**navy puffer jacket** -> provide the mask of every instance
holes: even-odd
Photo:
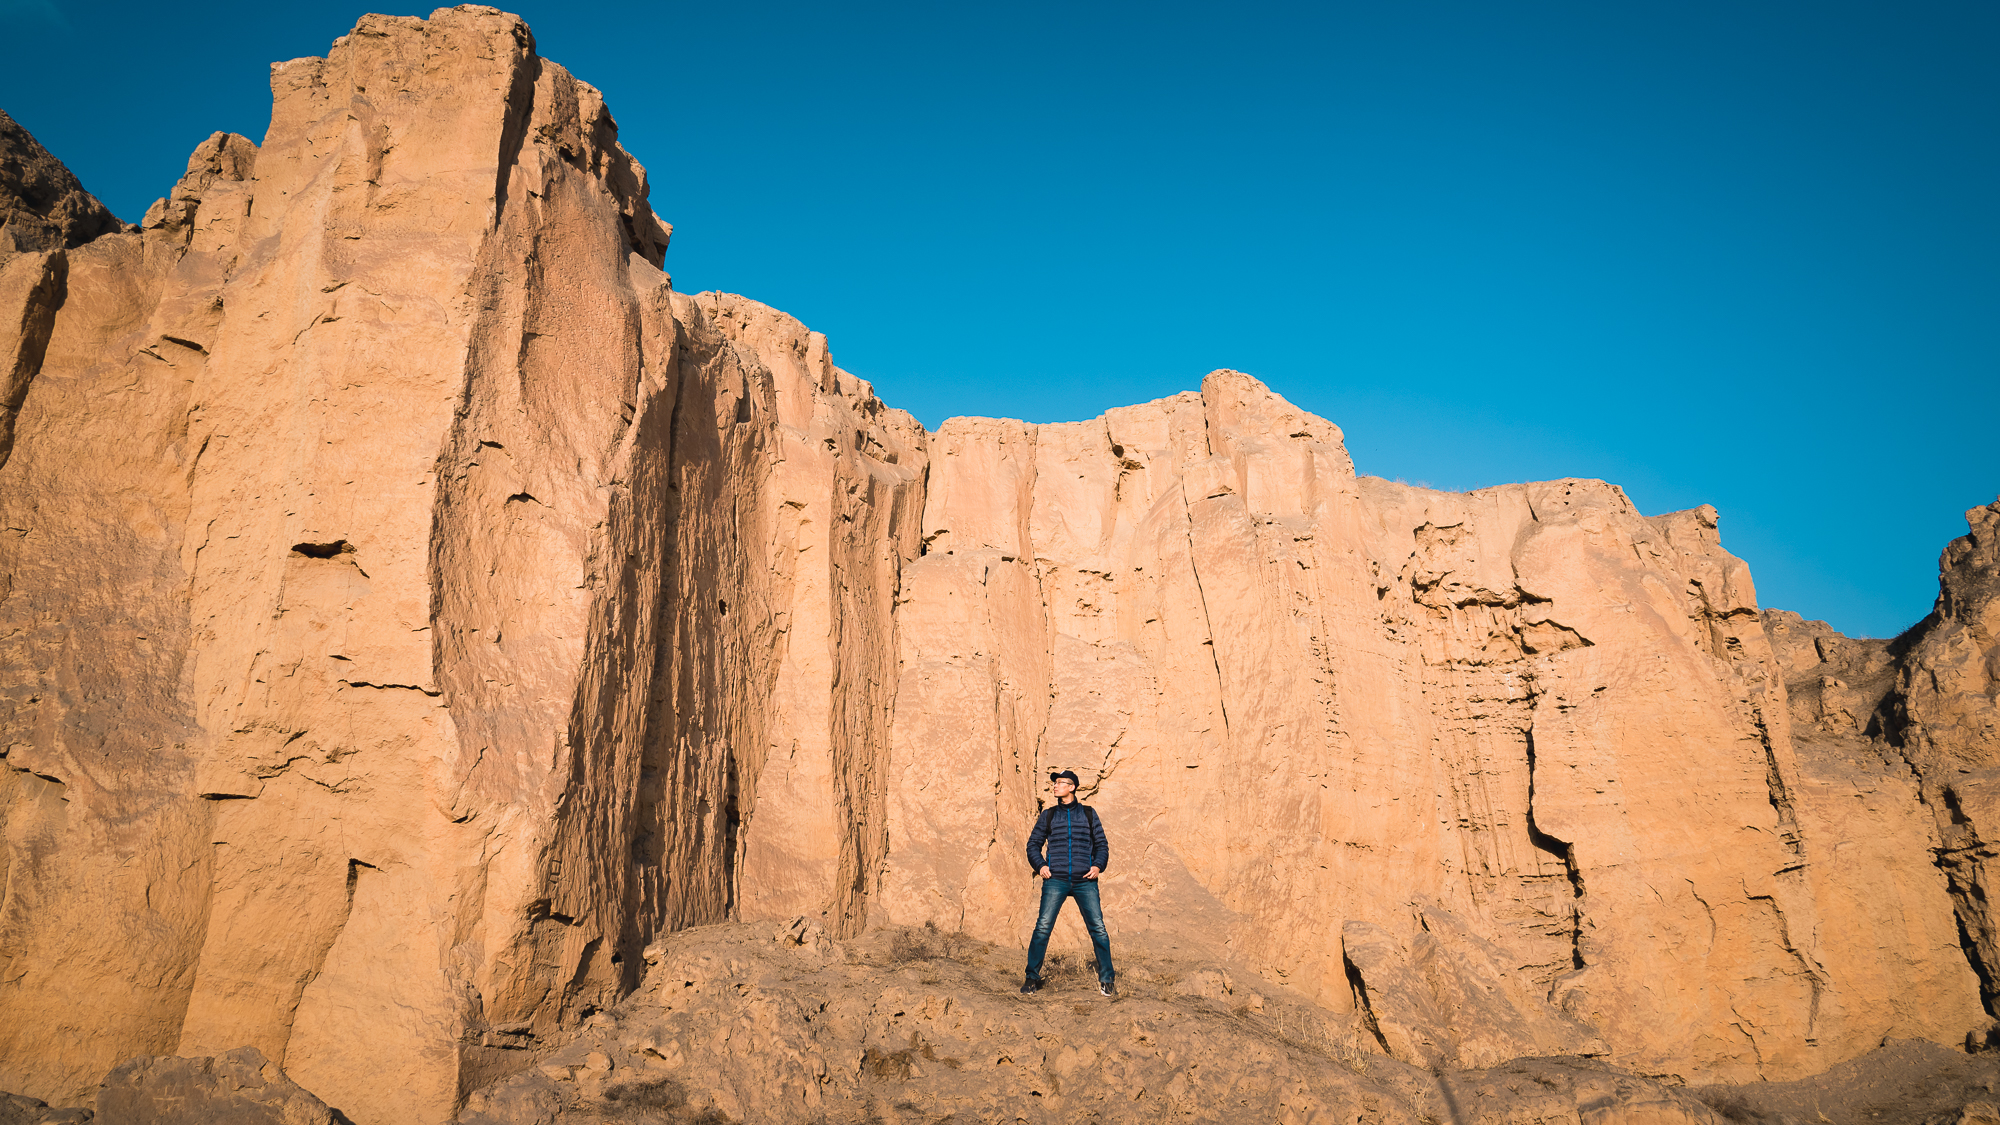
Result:
[[[1082,880],[1089,868],[1095,866],[1102,872],[1108,868],[1109,850],[1108,841],[1100,820],[1094,810],[1078,802],[1052,806],[1042,811],[1027,842],[1027,855],[1030,867],[1038,872],[1042,866],[1048,866],[1056,879]]]

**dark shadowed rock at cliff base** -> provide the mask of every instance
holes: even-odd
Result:
[[[325,1104],[297,1086],[254,1048],[242,1048],[211,1058],[135,1058],[111,1070],[97,1094],[95,1120],[98,1125],[332,1125],[333,1113]]]
[[[626,1069],[653,1086],[645,1113],[799,1120],[919,1111],[1048,1115],[1123,1091],[1201,1118],[1229,1088],[1304,1120],[1498,1119],[1438,1076],[1549,1098],[1545,1120],[1707,1120],[1677,1086],[1800,1081],[1898,1040],[1985,1041],[1998,931],[1988,912],[1996,657],[1994,508],[1947,551],[1939,610],[1896,642],[1863,642],[1758,606],[1748,568],[1722,548],[1714,508],[1647,517],[1613,484],[1566,479],[1447,494],[1356,475],[1340,430],[1238,371],[1211,372],[1196,390],[1069,424],[956,418],[931,433],[833,362],[826,337],[746,297],[676,292],[662,267],[670,235],[600,93],[541,56],[518,17],[470,5],[418,18],[367,16],[325,56],[274,65],[272,125],[262,142],[216,133],[138,228],[78,226],[0,263],[0,371],[7,379],[0,463],[0,1090],[79,1107],[128,1059],[224,1060],[240,1049],[359,1125],[439,1125],[511,1091],[552,1113],[585,1113]],[[1114,1017],[990,993],[1027,937],[1035,887],[1020,854],[1050,769],[1075,768],[1114,843],[1104,887],[1114,944],[1136,974]],[[973,961],[880,955],[894,934],[950,934]],[[1065,917],[1055,953],[1088,956],[1082,929]],[[648,1054],[632,1022],[668,1028]]]

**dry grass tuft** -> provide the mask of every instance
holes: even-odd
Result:
[[[688,1105],[689,1096],[684,1086],[670,1077],[655,1080],[618,1083],[605,1088],[602,1106],[597,1115],[623,1122],[642,1123],[649,1125],[741,1125],[711,1106],[697,1110]]]
[[[943,931],[933,922],[927,922],[923,927],[898,929],[890,938],[888,949],[890,963],[897,964],[942,960],[970,963],[975,961],[984,944],[960,931]]]
[[[1744,1125],[1764,1125],[1773,1119],[1751,1106],[1740,1096],[1720,1091],[1701,1091],[1696,1094],[1697,1098],[1726,1120]]]

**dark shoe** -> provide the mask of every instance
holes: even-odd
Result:
[[[1041,980],[1037,978],[1028,978],[1021,987],[1020,992],[1024,994],[1031,994],[1039,991],[1042,986]]]
[[[1115,998],[1117,995],[1117,989],[1114,981],[1102,981],[1100,984],[1100,990],[1102,995]]]

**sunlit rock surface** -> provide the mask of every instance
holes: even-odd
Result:
[[[1993,507],[1947,550],[1938,612],[1897,642],[1863,642],[1758,606],[1746,566],[1722,549],[1713,509],[1644,517],[1614,485],[1574,479],[1447,494],[1356,475],[1338,430],[1237,371],[1213,372],[1192,392],[1069,424],[954,418],[932,434],[832,362],[825,337],[745,297],[677,294],[663,270],[668,234],[598,92],[540,56],[518,17],[466,6],[419,19],[367,16],[325,56],[274,65],[272,127],[261,143],[217,133],[136,229],[103,223],[8,121],[0,177],[15,241],[0,249],[0,817],[0,1089],[79,1106],[129,1058],[220,1058],[242,1048],[360,1125],[441,1122],[532,1069],[641,985],[659,938],[707,922],[781,923],[841,950],[888,926],[917,926],[1018,950],[1035,903],[1022,848],[1051,768],[1076,768],[1113,841],[1105,895],[1116,950],[1214,965],[1309,1008],[1325,1055],[1469,1072],[1527,1057],[1579,1057],[1671,1083],[1802,1079],[1898,1037],[1954,1044],[1987,1026],[2000,926],[1988,913],[1998,661]],[[1386,1094],[1364,1082],[1316,1094],[1330,1110]],[[1089,948],[1067,917],[1056,948]]]

